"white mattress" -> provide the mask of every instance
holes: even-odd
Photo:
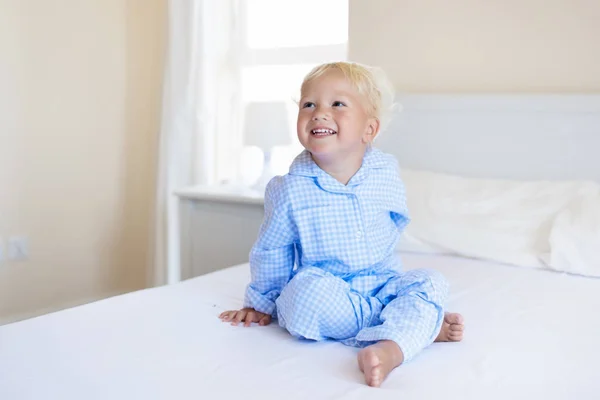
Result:
[[[394,371],[379,390],[365,386],[355,360],[357,350],[334,342],[318,343],[295,340],[274,324],[267,327],[236,328],[220,322],[216,316],[223,310],[240,306],[244,288],[249,276],[247,266],[240,266],[170,286],[137,292],[26,321],[0,327],[0,400],[23,399],[185,399],[236,398],[287,399],[329,398],[346,399],[518,399],[600,399],[600,317],[600,280],[536,270],[521,269],[471,260],[437,256],[403,255],[406,268],[431,267],[439,269],[449,278],[452,290],[450,309],[462,312],[468,321],[464,342],[434,344],[412,361]]]

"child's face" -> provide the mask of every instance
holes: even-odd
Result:
[[[369,144],[377,133],[379,126],[378,120],[367,113],[363,98],[340,71],[330,71],[305,84],[302,89],[297,124],[297,133],[301,144],[315,156],[323,156],[327,157],[344,156],[351,154],[360,154],[361,159],[368,142]]]

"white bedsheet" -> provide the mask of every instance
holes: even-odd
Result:
[[[248,274],[247,266],[240,266],[170,286],[137,292],[10,325],[0,327],[0,400],[23,399],[221,399],[225,398],[298,399],[318,398],[369,399],[596,399],[600,398],[600,317],[600,279],[566,275],[547,271],[516,268],[479,261],[439,256],[403,255],[406,268],[435,267],[447,276],[451,284],[450,308],[463,313],[467,321],[466,337],[462,343],[432,345],[412,361],[394,371],[379,390],[365,386],[355,360],[357,350],[334,342],[318,343],[295,340],[274,324],[267,327],[236,328],[220,322],[216,317],[222,310],[240,306]]]

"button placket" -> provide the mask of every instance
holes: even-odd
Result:
[[[354,211],[356,216],[355,221],[356,221],[357,229],[355,232],[355,237],[358,241],[359,240],[363,238],[364,234],[363,224],[361,211],[358,202],[357,196],[353,194],[348,194],[351,199]]]

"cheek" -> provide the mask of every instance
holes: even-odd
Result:
[[[303,129],[305,128],[310,118],[310,115],[307,115],[307,113],[299,112],[297,118],[297,126],[298,130]]]
[[[340,113],[336,116],[335,120],[336,124],[345,127],[346,129],[351,128],[356,128],[356,121],[351,117],[353,116],[346,113]]]
[[[302,136],[304,134],[306,125],[305,118],[299,114],[297,120],[296,128],[297,130],[297,134],[298,136]]]
[[[340,120],[347,124],[349,124],[353,126],[358,129],[362,129],[363,127],[367,125],[366,122],[366,118],[359,114],[355,113],[346,113],[342,115],[340,115]]]

